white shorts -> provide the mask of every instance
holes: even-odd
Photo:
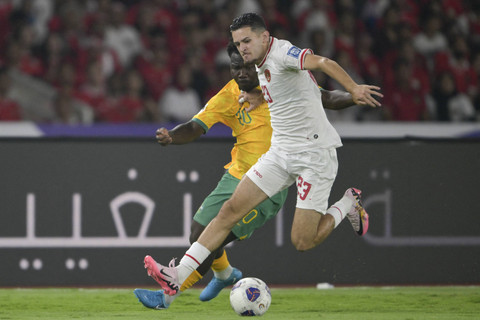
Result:
[[[271,148],[268,152],[261,157],[250,169],[246,174],[252,181],[270,197],[293,184],[296,180],[297,188],[297,202],[296,207],[304,209],[312,209],[320,213],[324,214],[328,207],[328,200],[338,169],[338,162],[336,149],[318,149],[313,151],[291,154],[287,154],[277,149]]]

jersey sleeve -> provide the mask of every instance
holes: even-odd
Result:
[[[215,124],[220,122],[221,123],[228,125],[228,118],[230,113],[230,109],[232,98],[232,92],[228,88],[230,87],[227,85],[216,95],[209,100],[202,110],[201,110],[194,116],[192,120],[202,126],[206,134],[210,128]]]
[[[304,64],[305,58],[307,54],[313,54],[313,51],[310,49],[302,49],[295,46],[290,43],[291,42],[286,41],[282,46],[280,52],[279,52],[282,56],[282,60],[284,64],[285,68],[289,69],[304,70]]]

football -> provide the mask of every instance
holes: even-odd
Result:
[[[248,278],[244,278],[238,281],[233,287],[230,293],[230,302],[233,309],[236,313],[242,316],[262,316],[268,309],[271,302],[271,295],[269,287],[267,286],[265,282],[257,278],[250,277]]]

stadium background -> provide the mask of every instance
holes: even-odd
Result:
[[[244,11],[256,11],[263,15],[272,34],[277,37],[288,39],[297,46],[311,48],[316,53],[337,60],[357,82],[380,85],[385,96],[382,109],[356,108],[329,114],[331,121],[476,121],[480,107],[478,80],[480,72],[480,5],[478,1],[434,0],[423,1],[403,0],[298,0],[294,1],[276,0],[155,0],[151,1],[77,0],[5,0],[0,2],[0,85],[0,120],[27,120],[45,123],[89,124],[96,122],[162,122],[187,120],[230,79],[225,48],[228,41],[228,28],[233,18]],[[337,83],[329,80],[321,73],[315,73],[319,84],[328,89],[340,88]]]
[[[230,249],[231,263],[243,269],[246,275],[257,276],[272,284],[311,284],[323,281],[338,284],[479,284],[480,208],[475,190],[478,179],[480,148],[478,81],[480,67],[479,6],[473,1],[130,1],[4,1],[0,3],[1,70],[0,75],[0,257],[0,286],[99,285],[153,285],[143,269],[142,258],[147,253],[164,260],[181,256],[187,247],[188,219],[222,175],[233,141],[225,127],[216,127],[208,137],[190,146],[160,148],[153,138],[155,128],[187,120],[230,78],[224,49],[227,39],[226,29],[233,17],[244,10],[263,13],[274,35],[339,61],[356,79],[382,86],[384,108],[375,109],[355,108],[328,115],[344,139],[344,147],[339,149],[340,169],[331,198],[339,198],[346,187],[353,183],[365,191],[365,203],[372,217],[371,234],[359,240],[344,223],[323,246],[306,253],[297,253],[288,240],[295,194],[292,189],[282,214],[247,241],[234,244]],[[427,21],[436,20],[438,32],[426,37]],[[338,88],[319,73],[316,80],[327,89]],[[186,73],[193,81],[187,86],[176,81]],[[188,106],[181,110],[167,110],[165,100],[176,106]]]

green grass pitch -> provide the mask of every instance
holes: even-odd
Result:
[[[293,289],[279,288],[272,288],[272,305],[262,319],[291,319],[360,320],[365,319],[400,320],[443,320],[480,319],[480,286],[451,286],[435,287],[346,287],[323,290],[304,288]],[[195,320],[208,319],[240,319],[232,310],[229,303],[229,290],[225,290],[215,299],[209,302],[201,302],[198,298],[200,289],[192,289],[185,292],[166,310],[154,310],[143,307],[133,294],[133,289],[108,289],[56,288],[38,289],[0,289],[0,319],[47,319],[51,320],[62,319],[143,319]]]

